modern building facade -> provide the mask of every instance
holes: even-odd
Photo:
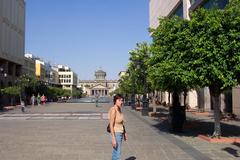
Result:
[[[0,0],[0,72],[0,79],[1,85],[0,87],[4,87],[13,85],[14,81],[15,81],[16,77],[19,77],[21,73],[21,68],[24,62],[25,35],[25,1],[23,0]]]
[[[80,80],[78,86],[80,88],[82,88],[84,94],[86,94],[86,96],[90,96],[94,97],[99,96],[109,96],[111,92],[113,92],[118,86],[118,81],[116,80],[106,80],[106,72],[100,69],[96,71],[95,72],[95,80]]]
[[[24,60],[24,62],[22,68],[22,74],[35,77],[36,75],[35,76],[36,67],[35,60],[30,57],[25,55]]]
[[[226,6],[229,1],[230,0],[166,0],[150,0],[149,3],[149,21],[150,28],[156,28],[159,24],[159,18],[168,17],[172,17],[170,16],[176,15],[185,19],[189,19],[189,15],[190,13],[195,11],[198,7],[203,7],[207,9],[214,7],[217,7],[222,9]],[[240,88],[238,87],[237,87],[232,90],[228,91],[225,91],[221,96],[222,101],[221,102],[221,107],[222,111],[232,112],[235,114],[240,115],[240,103],[239,99],[240,93]],[[188,93],[188,97],[187,98],[188,104],[192,107],[201,107],[206,109],[204,110],[212,110],[211,105],[211,101],[209,91],[210,90],[206,87],[197,91],[192,91]],[[163,97],[163,101],[167,101],[168,97],[168,96],[167,92]]]
[[[72,69],[68,67],[63,65],[58,65],[58,70],[59,82],[62,86],[62,88],[66,90],[70,90],[71,92],[72,94],[73,92],[73,91],[77,89],[78,77],[76,73],[71,70]]]

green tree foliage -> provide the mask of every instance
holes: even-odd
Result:
[[[142,94],[144,93],[144,87],[146,87],[146,91],[147,89],[148,91],[150,86],[147,80],[147,71],[148,65],[146,62],[150,55],[150,46],[145,42],[141,42],[143,43],[137,43],[135,49],[129,52],[130,56],[130,61],[128,65],[129,78],[135,93]]]
[[[116,89],[115,93],[119,93],[123,95],[126,95],[131,93],[132,89],[132,82],[131,84],[129,73],[127,72],[124,76],[123,75],[119,81],[119,86],[117,90]]]
[[[180,93],[196,87],[196,81],[197,77],[194,71],[189,68],[188,63],[191,58],[191,53],[192,47],[190,31],[188,27],[188,21],[178,17],[174,16],[175,17],[169,18],[160,19],[160,25],[155,29],[150,30],[152,34],[153,42],[151,46],[151,55],[148,61],[148,73],[150,81],[153,87],[157,90],[166,91],[174,93],[178,95]],[[179,101],[178,96],[174,96],[174,105],[179,105]]]
[[[2,93],[7,95],[10,96],[18,96],[20,93],[20,88],[16,86],[9,86],[11,87],[7,87],[3,89],[1,89],[1,91]]]
[[[189,66],[196,74],[199,79],[198,84],[201,84],[201,86],[208,86],[210,90],[210,94],[212,98],[213,102],[215,125],[213,136],[217,136],[217,137],[221,135],[220,118],[220,94],[226,89],[231,88],[235,86],[239,83],[240,69],[240,27],[239,29],[240,21],[240,0],[232,0],[228,6],[224,10],[216,9],[207,10],[201,9],[191,14],[191,20],[189,23],[189,28],[191,32],[193,47],[191,57],[191,61],[189,62]]]
[[[240,0],[231,0],[228,6],[223,10],[218,9],[216,8],[208,10],[201,8],[191,14],[191,20],[189,21],[176,17],[161,19],[159,27],[155,30],[151,30],[153,39],[153,43],[151,49],[152,54],[148,62],[149,68],[148,67],[149,78],[152,84],[157,88],[161,90],[166,90],[172,92],[180,92],[198,87],[209,87],[211,96],[213,100],[215,126],[213,136],[221,136],[220,117],[220,95],[224,90],[235,86],[239,84],[240,68],[240,8]]]

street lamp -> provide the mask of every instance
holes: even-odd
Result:
[[[4,68],[2,67],[0,67],[0,77],[1,79],[4,78],[4,79],[7,78],[7,73],[4,72]],[[1,81],[1,87],[5,85],[3,83],[2,80]]]
[[[131,93],[132,91],[131,96],[131,108],[134,109],[135,109],[135,79],[133,77],[133,73],[128,71],[126,72],[130,73],[130,77],[132,85],[131,88]],[[131,58],[130,59],[131,61]]]

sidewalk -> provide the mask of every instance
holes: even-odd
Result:
[[[28,108],[26,113],[21,113],[21,110],[12,110],[6,113],[1,114],[0,127],[0,151],[1,159],[8,160],[18,159],[19,160],[40,160],[44,159],[51,160],[107,160],[111,158],[111,146],[106,128],[108,122],[106,118],[108,110],[113,104],[104,104],[96,108],[94,104],[62,104],[52,103],[45,106],[36,106]],[[129,106],[125,106],[123,110],[127,121],[126,128],[129,136],[129,140],[123,143],[123,149],[122,160],[199,160],[234,160],[239,159],[240,144],[216,144],[207,142],[200,139],[190,132],[192,129],[187,130],[183,133],[179,134],[173,134],[169,133],[167,124],[164,118],[141,116],[141,113],[131,109]],[[161,112],[162,116],[166,116],[167,112],[163,107]],[[41,118],[25,118],[30,116],[38,116]]]
[[[168,126],[167,118],[168,110],[166,107],[161,106],[157,107],[161,114],[157,117],[143,117],[140,112],[130,111],[135,113],[150,124],[153,128],[159,131],[159,134],[163,134],[167,135],[166,137],[172,136],[172,137],[176,138],[181,141],[199,151],[205,155],[212,159],[240,159],[240,143],[210,143],[206,141],[199,138],[198,137],[199,134],[208,135],[212,134],[214,128],[213,117],[211,114],[208,116],[201,116],[193,114],[190,112],[186,113],[187,120],[184,129],[183,133],[173,134],[169,133]],[[221,123],[223,136],[232,137],[240,137],[240,125],[239,121],[224,121]]]

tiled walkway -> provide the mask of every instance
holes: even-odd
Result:
[[[21,113],[20,109],[0,114],[0,157],[4,160],[40,160],[44,159],[49,160],[105,160],[111,159],[111,145],[109,142],[109,136],[106,130],[107,122],[107,112],[112,104],[101,104],[101,106],[96,108],[94,104],[59,104],[55,103],[44,106],[36,106],[28,108],[26,113]],[[233,160],[240,159],[240,144],[215,144],[209,143],[198,138],[190,130],[197,130],[188,128],[185,132],[178,134],[173,134],[169,133],[166,121],[163,117],[167,114],[166,111],[162,111],[162,118],[143,117],[139,112],[130,109],[130,107],[125,107],[124,112],[127,121],[126,126],[129,136],[129,140],[123,143],[123,147],[122,160],[187,160],[205,160],[209,159],[220,160]]]

